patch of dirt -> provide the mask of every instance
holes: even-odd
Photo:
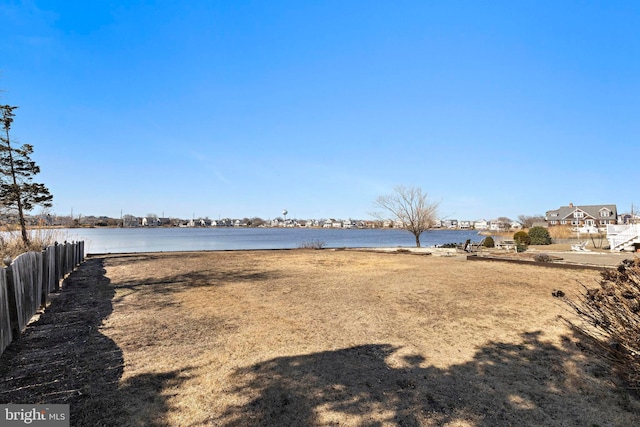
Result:
[[[640,404],[616,386],[607,366],[575,336],[558,316],[574,316],[551,292],[560,288],[570,297],[600,276],[596,271],[554,269],[524,265],[468,262],[462,257],[433,257],[360,251],[293,250],[115,255],[89,259],[69,279],[45,313],[0,358],[0,400],[15,403],[71,403],[73,425],[374,425],[479,426],[540,425],[640,425]]]

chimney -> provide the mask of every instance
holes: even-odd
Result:
[[[573,208],[574,206],[572,202],[570,202],[569,205],[569,207]]]

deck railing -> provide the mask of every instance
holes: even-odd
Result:
[[[607,239],[609,240],[610,250],[615,251],[619,250],[627,244],[632,243],[636,239],[640,239],[640,224],[633,224],[629,225],[607,225]]]

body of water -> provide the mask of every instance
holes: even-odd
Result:
[[[115,228],[65,229],[59,230],[59,235],[69,241],[85,241],[85,253],[120,253],[176,251],[223,250],[277,249],[297,248],[306,243],[320,241],[327,248],[390,247],[415,247],[415,237],[410,233],[402,230],[386,229],[324,229],[302,228],[150,228]],[[421,245],[425,247],[451,243],[459,243],[470,239],[477,242],[483,238],[475,231],[440,230],[431,230],[421,234]]]

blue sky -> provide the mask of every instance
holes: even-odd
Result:
[[[621,212],[640,202],[637,186],[640,155],[640,3],[635,1],[207,1],[29,1],[0,2],[0,102],[19,106],[12,133],[19,142],[35,145],[34,159],[43,170],[38,177],[54,194],[54,213],[110,216],[155,214],[176,217],[277,217],[285,207],[294,218],[370,218],[375,199],[399,185],[420,187],[440,202],[440,213],[448,218],[475,219],[541,214],[562,205],[615,203]]]

